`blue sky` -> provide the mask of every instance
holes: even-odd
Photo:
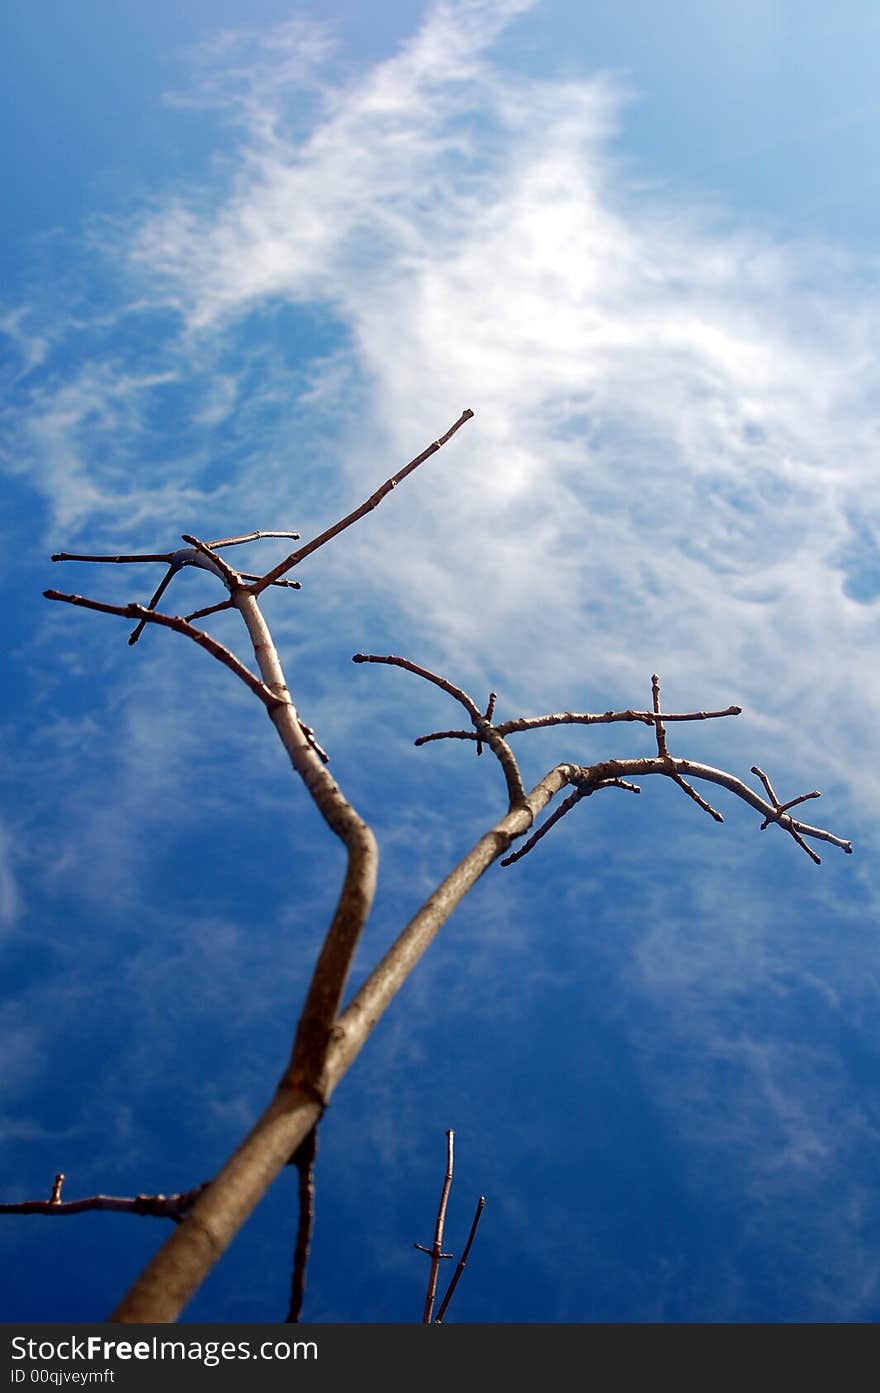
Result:
[[[856,843],[853,858],[824,847],[821,867],[727,796],[719,828],[667,783],[583,804],[518,866],[492,869],[447,926],[339,1089],[321,1131],[316,1240],[305,1316],[318,1321],[418,1319],[438,1187],[448,1126],[458,1139],[449,1243],[460,1247],[480,1192],[488,1208],[453,1314],[465,1321],[867,1321],[880,1314],[877,885],[877,241],[877,8],[869,3],[618,4],[612,8],[502,0],[366,7],[234,0],[142,6],[13,2],[4,58],[3,521],[12,602],[4,606],[3,787],[0,868],[2,1195],[44,1196],[63,1169],[69,1195],[181,1190],[216,1170],[272,1092],[341,864],[253,699],[192,644],[155,629],[129,649],[121,621],[46,604],[49,584],[123,602],[152,593],[151,568],[52,567],[52,551],[171,551],[179,536],[291,527],[308,537],[356,504],[471,406],[476,417],[372,516],[301,568],[302,592],[271,594],[265,604],[298,705],[381,844],[380,892],[355,967],[359,981],[433,886],[503,808],[499,770],[454,742],[413,749],[413,737],[458,722],[444,697],[399,671],[351,666],[354,651],[401,652],[514,714],[648,705],[654,670],[672,710],[743,705],[738,720],[676,729],[670,749],[738,774],[763,766],[783,797],[821,787],[810,816]],[[99,1319],[163,1236],[160,1224],[100,1213],[66,1221],[7,1217],[0,1226],[6,1319]],[[295,1187],[284,1176],[186,1313],[198,1320],[277,1320],[284,1310]],[[532,783],[557,762],[650,752],[650,732],[626,725],[518,736],[525,778]],[[185,573],[167,594],[174,613],[212,601],[211,577]],[[231,616],[211,630],[244,652]],[[255,567],[283,554],[265,541]]]

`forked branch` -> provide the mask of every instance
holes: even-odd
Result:
[[[557,714],[496,723],[494,693],[484,711],[461,688],[401,657],[358,654],[355,662],[397,665],[442,689],[463,707],[471,729],[423,736],[417,743],[443,738],[470,739],[493,750],[505,776],[508,807],[426,899],[344,1010],[342,1004],[352,958],[373,900],[378,859],[374,836],[322,763],[323,752],[296,709],[257,598],[268,585],[283,584],[286,573],[380,504],[390,491],[443,445],[473,413],[466,410],[443,436],[381,485],[364,503],[259,578],[235,570],[215,554],[219,548],[257,539],[253,535],[203,543],[192,537],[187,553],[87,558],[59,552],[55,559],[164,562],[172,574],[185,564],[215,573],[229,592],[222,601],[185,619],[137,604],[116,606],[57,591],[45,592],[50,599],[136,620],[139,626],[156,623],[190,638],[237,675],[265,706],[292,764],[330,830],[346,847],[346,869],[330,927],[319,951],[288,1064],[271,1101],[246,1138],[212,1182],[198,1191],[192,1207],[113,1314],[113,1320],[141,1323],[174,1320],[278,1174],[295,1154],[299,1157],[301,1184],[311,1185],[311,1163],[303,1144],[314,1132],[331,1095],[382,1016],[451,913],[490,866],[533,829],[543,810],[566,786],[574,791],[512,860],[518,858],[575,805],[603,787],[637,789],[632,780],[652,774],[666,775],[716,818],[721,818],[687,782],[690,778],[719,784],[757,809],[767,826],[774,821],[804,846],[804,838],[822,839],[851,852],[850,842],[793,818],[790,809],[815,793],[782,804],[759,770],[769,802],[729,773],[669,755],[666,728],[672,723],[736,715],[741,708],[673,714],[662,712],[657,678],[650,711]],[[507,735],[553,725],[606,724],[619,721],[647,723],[656,731],[657,755],[585,765],[566,763],[555,766],[527,793]],[[257,673],[191,621],[196,617],[232,606],[240,612],[250,637]],[[157,604],[171,578],[168,574],[153,597]],[[32,1203],[60,1206],[59,1197]],[[434,1246],[441,1253],[442,1225]]]
[[[457,1285],[465,1268],[485,1204],[485,1197],[479,1198],[467,1240],[436,1316],[432,1316],[441,1260],[454,1258],[454,1254],[442,1251],[448,1201],[453,1177],[454,1161],[454,1132],[450,1130],[446,1133],[447,1139],[447,1162],[435,1224],[434,1241],[430,1248],[418,1243],[413,1244],[416,1249],[429,1255],[431,1260],[426,1297],[423,1314],[423,1324],[442,1323]]]
[[[357,654],[353,661],[389,664],[413,673],[448,693],[466,709],[474,728],[469,731],[439,731],[415,740],[417,746],[442,738],[471,739],[488,744],[504,763],[508,758],[520,773],[504,734],[565,724],[590,724],[639,721],[654,727],[658,755],[649,759],[612,760],[593,766],[559,766],[573,771],[566,778],[576,789],[518,851],[504,858],[500,864],[508,866],[523,858],[563,816],[585,798],[602,788],[616,787],[638,792],[631,778],[662,773],[684,791],[701,809],[721,824],[725,819],[684,777],[685,773],[723,785],[764,814],[763,830],[773,821],[788,831],[815,863],[821,864],[819,856],[805,843],[804,836],[825,840],[851,853],[852,843],[829,832],[791,818],[789,808],[820,795],[816,790],[781,804],[767,778],[756,766],[752,771],[762,779],[772,802],[768,804],[735,776],[692,761],[676,759],[669,754],[666,723],[712,719],[741,714],[741,707],[733,705],[722,710],[667,714],[661,711],[659,676],[652,675],[652,711],[609,712],[597,715],[585,713],[567,713],[491,724],[489,718],[494,710],[496,694],[492,693],[485,717],[467,693],[445,678],[402,657]]]

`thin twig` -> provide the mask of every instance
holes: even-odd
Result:
[[[211,545],[189,534],[182,534],[182,539],[197,550],[209,562],[209,569],[214,570],[218,573],[231,593],[241,584],[241,578],[238,572],[226,562],[224,558],[216,554]]]
[[[157,554],[127,554],[107,555],[77,554],[66,552],[60,552],[51,555],[50,560],[54,562],[73,561],[120,564],[129,563],[149,563],[162,562],[169,564],[175,556],[173,552]]]
[[[652,711],[628,709],[621,711],[608,711],[604,713],[561,712],[535,717],[518,718],[496,723],[494,727],[495,732],[505,738],[511,734],[568,724],[579,724],[586,725],[637,722],[652,726],[656,723],[656,714]],[[722,710],[681,713],[661,713],[661,720],[665,723],[709,720],[742,714],[742,708],[736,704]],[[479,740],[479,732],[472,730],[444,730],[420,736],[414,743],[420,745],[443,739]]]
[[[404,479],[444,445],[466,421],[472,418],[475,413],[467,408],[448,431],[387,480],[360,506],[279,563],[251,587],[251,592],[256,596],[268,585],[377,507],[387,495]]]
[[[453,1255],[442,1250],[442,1243],[448,1199],[453,1175],[454,1153],[454,1132],[449,1129],[446,1133],[447,1141],[447,1164],[439,1202],[432,1247],[426,1248],[418,1243],[414,1244],[417,1249],[426,1253],[431,1257],[431,1262],[422,1323],[430,1325],[432,1316],[441,1259],[450,1259]]]
[[[491,722],[497,699],[497,694],[494,692],[490,692],[484,717],[487,722]],[[483,745],[482,740],[478,737],[476,752],[477,756],[481,756],[483,751]]]
[[[281,699],[242,664],[240,660],[226,647],[204,631],[196,629],[184,619],[178,616],[168,616],[135,603],[119,606],[53,590],[47,590],[43,592],[45,598],[100,612],[128,618],[138,618],[144,623],[154,623],[185,635],[205,649],[237,675],[271,711],[278,705]]]
[[[454,1292],[466,1265],[482,1213],[485,1207],[485,1197],[481,1196],[478,1201],[475,1213],[466,1243],[446,1293],[433,1323],[442,1323]]]
[[[184,618],[188,622],[207,617],[211,615],[234,607],[233,601],[231,597],[227,596],[224,600],[203,608],[197,610],[187,614]]]
[[[616,787],[638,794],[642,791],[637,785],[621,779],[616,778],[607,780],[593,786],[581,786],[568,796],[531,837],[516,851],[501,860],[499,865],[508,866],[522,859],[546,835],[548,831],[578,803],[602,788]]]
[[[523,781],[515,755],[496,727],[492,726],[488,717],[484,716],[468,693],[441,676],[405,658],[394,655],[376,655],[359,653],[354,655],[352,661],[359,664],[367,663],[397,666],[422,678],[446,692],[461,704],[469,714],[474,725],[474,737],[488,745],[500,763],[506,782],[510,809],[522,805],[526,796]]]
[[[381,655],[357,653],[351,658],[355,664],[380,664],[396,666],[416,675],[437,686],[451,696],[462,705],[478,726],[483,720],[482,714],[474,701],[464,690],[442,677],[408,659],[395,655]]]
[[[150,611],[155,609],[165,590],[181,567],[173,561],[146,606]],[[148,622],[142,618],[129,636],[128,642],[130,646],[134,645],[139,639]]]
[[[301,1316],[305,1287],[305,1279],[314,1225],[314,1213],[315,1193],[314,1171],[317,1148],[317,1127],[315,1127],[298,1147],[291,1160],[298,1172],[298,1225],[294,1253],[289,1306],[285,1323],[299,1323]]]
[[[212,550],[239,545],[261,539],[299,539],[300,535],[297,531],[284,530],[286,531],[253,531],[247,534],[214,540],[206,543]]]
[[[724,823],[723,815],[705,800],[696,789],[676,772],[671,771],[670,775],[675,783],[704,811],[710,815],[717,823]]]
[[[158,1194],[151,1195],[141,1194],[131,1197],[120,1197],[98,1194],[76,1200],[64,1201],[59,1198],[65,1176],[59,1173],[56,1177],[51,1197],[46,1200],[37,1200],[12,1203],[0,1203],[0,1214],[40,1214],[60,1217],[91,1211],[121,1212],[160,1218],[167,1218],[178,1224],[211,1182],[206,1182],[188,1191],[170,1195]]]
[[[654,717],[654,723],[658,752],[661,757],[668,757],[668,752],[664,725],[660,713],[660,682],[658,674],[652,674],[652,698]]]
[[[752,772],[760,778],[773,804],[773,811],[764,818],[760,830],[765,830],[773,822],[779,823],[787,831],[806,854],[817,864],[822,864],[819,856],[806,844],[801,834],[804,829],[803,825],[797,823],[787,815],[787,810],[800,803],[821,796],[820,792],[815,790],[782,803],[778,798],[768,777],[758,766],[752,766]]]

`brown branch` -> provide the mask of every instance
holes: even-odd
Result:
[[[673,780],[701,809],[707,813],[718,823],[724,823],[723,815],[719,812],[702,797],[697,790],[676,772],[670,770],[670,776]]]
[[[213,540],[206,544],[211,550],[244,544],[255,540],[268,539],[299,539],[299,532],[287,530],[281,531],[264,531],[260,530],[241,535]]]
[[[387,480],[359,507],[286,558],[250,587],[252,595],[257,596],[263,589],[377,507],[393,489],[447,442],[465,422],[473,417],[473,411],[467,408],[448,431]]]
[[[643,759],[612,760],[590,767],[575,768],[569,782],[575,783],[575,789],[517,851],[502,859],[500,865],[508,866],[523,858],[575,804],[600,788],[615,786],[638,792],[639,788],[621,777],[625,773],[635,776],[661,774],[668,777],[692,797],[695,802],[719,822],[724,818],[682,777],[684,773],[719,784],[735,794],[764,815],[760,830],[777,821],[795,840],[817,865],[822,860],[803,840],[807,836],[830,842],[848,853],[852,852],[851,842],[827,831],[795,820],[787,812],[788,808],[819,794],[812,792],[781,806],[773,793],[774,804],[770,806],[734,775],[684,759],[675,759],[668,755]],[[769,790],[773,790],[769,780],[757,767],[752,768]]]
[[[215,549],[244,543],[264,538],[298,538],[300,533],[289,531],[273,532],[255,531],[241,536],[217,539],[206,544],[184,534],[183,540],[189,542],[195,551],[203,557],[202,562],[180,550],[159,554],[128,554],[106,555],[58,553],[52,555],[51,561],[76,561],[104,563],[166,562],[169,568],[147,605],[153,611],[173,578],[181,568],[189,564],[204,566],[204,557],[216,564],[206,567],[228,581],[226,573],[231,571],[223,559],[214,555]],[[188,621],[206,616],[231,607],[231,600],[227,599],[219,603],[194,612],[186,617]],[[129,646],[137,643],[146,625],[147,620],[141,619],[129,637]],[[242,580],[258,580],[262,577],[249,572],[238,573],[238,584]],[[300,582],[279,580],[271,583],[300,590]]]
[[[583,786],[578,788],[562,802],[533,835],[515,852],[502,859],[499,864],[506,867],[522,859],[547,833],[563,817],[578,803],[601,788],[616,787],[638,794],[642,791],[638,786],[621,779],[616,778],[604,781],[594,786]]]
[[[658,754],[662,758],[670,760],[664,723],[660,710],[660,677],[655,673],[652,677],[652,700],[654,716],[654,723]],[[703,810],[719,823],[723,823],[723,816],[715,809],[678,773],[671,766],[669,772],[674,782]]]
[[[431,1256],[431,1262],[422,1323],[430,1325],[432,1316],[441,1259],[450,1259],[453,1255],[442,1251],[442,1243],[448,1199],[453,1175],[454,1153],[454,1131],[448,1130],[446,1134],[447,1140],[447,1164],[439,1202],[432,1247],[427,1248],[417,1243],[413,1246]]]
[[[43,593],[45,598],[100,612],[128,618],[138,618],[144,623],[154,623],[181,633],[190,638],[238,676],[271,711],[279,704],[279,697],[246,668],[230,650],[206,632],[196,629],[186,620],[178,616],[169,616],[135,603],[120,606],[89,599],[83,596],[46,589]]]
[[[471,1227],[465,1246],[435,1319],[434,1323],[442,1323],[454,1292],[466,1265],[482,1213],[485,1207],[485,1197],[481,1196],[478,1201]]]
[[[758,766],[752,766],[752,772],[760,778],[773,804],[773,810],[764,818],[760,830],[765,830],[773,822],[777,822],[787,831],[806,854],[817,864],[822,864],[819,856],[806,844],[801,834],[804,828],[788,816],[784,816],[790,808],[810,799],[821,797],[819,791],[815,790],[782,803],[778,798],[768,777]]]
[[[496,692],[490,692],[488,699],[487,706],[483,717],[486,722],[491,722],[494,712],[497,696]],[[482,756],[483,748],[482,740],[478,737],[476,750],[477,756]]]
[[[156,607],[164,592],[180,568],[176,563],[172,562],[147,604],[146,608],[153,611]],[[130,646],[134,645],[139,639],[147,623],[147,619],[141,619],[129,636],[128,642]]]
[[[522,778],[516,758],[511,748],[465,691],[441,676],[405,658],[394,655],[376,655],[359,653],[354,655],[352,661],[359,664],[367,663],[397,666],[422,678],[446,692],[461,704],[469,714],[474,725],[474,738],[489,745],[501,765],[507,787],[510,808],[522,805],[526,796]],[[489,711],[494,708],[494,694],[490,694]]]
[[[166,1240],[110,1317],[118,1322],[137,1323],[174,1320],[287,1162],[322,1115],[333,1087],[344,1070],[331,1069],[330,1057],[337,1040],[337,1018],[350,967],[375,891],[378,855],[374,834],[336,784],[304,731],[289,692],[274,643],[254,595],[246,588],[237,590],[233,600],[246,625],[264,684],[274,701],[268,712],[293,766],[328,827],[346,847],[346,866],[338,900],[314,969],[298,1024],[290,1060],[271,1102],[193,1210],[192,1215]]]
[[[182,539],[198,551],[207,563],[207,568],[219,575],[231,593],[241,584],[241,578],[238,572],[226,562],[224,558],[216,554],[209,543],[204,542],[192,535],[182,533]]]
[[[668,752],[664,725],[660,713],[660,682],[658,674],[652,674],[652,698],[654,717],[654,724],[658,753],[662,757],[668,757]]]
[[[65,1178],[61,1173],[55,1179],[51,1199],[0,1204],[0,1214],[39,1214],[60,1217],[91,1211],[121,1212],[160,1218],[167,1218],[179,1224],[211,1182],[206,1182],[188,1191],[170,1195],[158,1194],[153,1195],[141,1194],[131,1197],[118,1197],[100,1194],[72,1201],[60,1200],[61,1187]]]
[[[586,725],[637,722],[653,726],[656,720],[656,713],[652,711],[630,709],[601,713],[561,712],[536,717],[518,718],[496,723],[493,728],[502,737],[521,732],[567,724],[579,724]],[[659,713],[663,723],[709,720],[742,714],[742,708],[736,704],[722,710],[681,713]],[[443,739],[475,740],[482,737],[473,730],[449,730],[430,733],[419,737],[414,743],[420,745]]]
[[[61,552],[50,555],[51,562],[74,561],[121,564],[128,563],[150,563],[163,562],[169,565],[175,556],[173,552],[157,554],[127,554],[107,555],[77,554],[66,552]]]
[[[651,757],[630,759],[612,759],[593,766],[576,768],[570,781],[578,786],[585,784],[597,784],[614,777],[638,777],[657,773],[669,777],[689,775],[695,778],[715,783],[726,788],[755,809],[771,822],[776,822],[791,834],[826,841],[849,853],[853,852],[851,842],[828,831],[794,819],[778,805],[769,804],[739,778],[727,772],[688,759]],[[811,853],[813,859],[820,865],[820,858]]]
[[[473,700],[464,690],[442,677],[408,659],[394,655],[379,655],[359,653],[352,656],[352,661],[357,664],[380,664],[396,666],[412,673],[435,685],[451,696],[463,706],[476,724],[482,722],[483,716]],[[480,732],[475,732],[475,739]]]
[[[173,1233],[114,1313],[114,1320],[140,1322],[174,1319],[286,1163],[316,1125],[332,1092],[362,1048],[365,1041],[450,914],[490,865],[533,826],[537,815],[568,784],[584,796],[602,786],[626,786],[626,777],[657,773],[683,780],[685,774],[723,784],[793,835],[819,837],[851,851],[849,842],[795,820],[777,801],[770,805],[730,774],[666,755],[650,759],[609,761],[588,768],[563,764],[552,770],[526,795],[505,735],[514,730],[581,720],[571,713],[494,726],[459,689],[444,685],[449,694],[460,693],[475,728],[467,737],[488,743],[502,762],[510,793],[509,811],[482,836],[427,899],[343,1012],[339,1011],[352,958],[374,894],[377,852],[372,834],[325,769],[294,706],[256,596],[295,565],[376,507],[392,488],[433,453],[473,414],[469,410],[437,441],[379,488],[365,503],[233,597],[250,634],[262,682],[225,648],[184,620],[146,610],[140,605],[112,606],[50,591],[47,597],[161,624],[188,635],[235,671],[264,702],[293,765],[329,827],[347,848],[345,876],[329,932],[318,957],[288,1067],[272,1100],[240,1147],[195,1202],[191,1215]],[[668,718],[659,711],[659,692],[652,712],[584,717],[584,723],[621,719],[642,720],[656,728],[668,719],[704,719],[716,715],[738,714],[739,709]],[[391,661],[443,687],[445,681],[402,660],[360,657],[360,661]],[[201,564],[173,552],[166,564]],[[213,556],[209,569],[220,571]],[[434,1239],[439,1250],[442,1231]]]
[[[207,617],[211,615],[234,607],[231,597],[227,596],[224,600],[203,608],[199,609],[184,616],[185,620],[188,622]]]
[[[293,1265],[288,1313],[285,1319],[286,1323],[299,1323],[301,1316],[305,1287],[305,1279],[314,1225],[314,1210],[315,1194],[314,1171],[317,1148],[317,1127],[314,1127],[298,1148],[291,1159],[298,1172],[298,1201],[299,1215]]]
[[[335,1083],[350,1067],[372,1030],[453,911],[494,861],[505,853],[516,838],[525,834],[552,798],[571,781],[576,766],[560,765],[550,771],[527,795],[523,804],[511,809],[479,839],[425,901],[367,978],[338,1020],[328,1060],[328,1074]]]
[[[294,1081],[289,1070],[275,1096],[244,1141],[194,1207],[190,1222],[184,1222],[169,1238],[112,1317],[137,1323],[173,1320],[321,1114],[333,1090],[357,1058],[367,1039],[456,906],[495,860],[501,857],[563,787],[590,780],[597,783],[654,773],[668,775],[667,761],[652,759],[609,761],[589,769],[565,763],[554,768],[528,793],[523,804],[508,811],[501,820],[488,830],[428,897],[335,1021],[318,1087]],[[723,784],[764,815],[773,810],[759,795],[732,775],[682,759],[673,761],[677,772]],[[827,831],[796,823],[799,832],[825,839],[851,852],[851,845]],[[289,738],[305,742],[297,727]]]

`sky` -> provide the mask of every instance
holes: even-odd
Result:
[[[819,788],[808,819],[854,841],[854,856],[821,844],[822,865],[719,789],[720,827],[666,780],[647,780],[638,800],[613,791],[581,804],[515,867],[490,869],[438,938],[335,1093],[320,1133],[315,1241],[303,1316],[319,1323],[418,1321],[443,1166],[446,1128],[455,1129],[457,1163],[446,1241],[458,1253],[480,1193],[487,1209],[449,1318],[464,1322],[872,1322],[880,1316],[880,1093],[878,1089],[878,639],[877,362],[880,129],[875,75],[880,18],[869,0],[576,5],[563,0],[454,0],[433,4],[192,0],[188,5],[10,0],[2,65],[3,157],[0,456],[7,577],[0,865],[0,1197],[45,1198],[62,1170],[66,1196],[176,1192],[211,1177],[270,1098],[339,883],[341,859],[252,696],[183,636],[152,627],[130,648],[125,620],[46,602],[49,585],[113,602],[146,601],[160,577],[153,566],[52,565],[52,552],[171,552],[180,538],[295,528],[308,538],[351,509],[471,407],[475,418],[367,518],[300,567],[301,590],[267,594],[264,606],[299,710],[330,754],[333,773],[380,840],[380,888],[352,974],[355,988],[438,881],[505,808],[501,771],[463,742],[412,743],[460,721],[447,696],[399,669],[351,665],[353,652],[402,653],[512,716],[650,706],[652,672],[671,711],[743,706],[739,718],[674,727],[669,750],[753,782],[752,764],[767,770],[783,800]],[[104,1213],[0,1221],[3,1319],[100,1321],[165,1236],[162,1222]],[[272,1321],[284,1318],[295,1214],[294,1173],[282,1176],[184,1314],[185,1321]],[[556,764],[652,753],[647,727],[561,728],[512,736],[528,787]],[[223,598],[209,574],[184,571],[162,601],[177,614]],[[247,660],[246,636],[227,612],[205,625]],[[268,569],[285,545],[263,540],[235,560]]]

